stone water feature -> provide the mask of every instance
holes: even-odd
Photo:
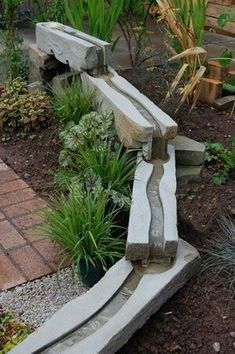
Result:
[[[111,46],[107,43],[63,25],[55,23],[39,23],[36,30],[37,46],[36,51],[49,60],[57,60],[69,65],[76,73],[80,73],[83,85],[94,89],[98,100],[101,104],[101,109],[113,109],[117,134],[121,142],[128,148],[138,148],[137,164],[133,188],[125,258],[116,263],[95,286],[85,294],[68,303],[40,328],[12,351],[13,354],[50,353],[80,353],[84,354],[103,353],[115,353],[147,320],[168,299],[197,271],[200,257],[196,249],[178,237],[177,223],[176,183],[177,179],[176,163],[185,169],[202,167],[204,156],[204,146],[185,137],[177,136],[177,124],[158,107],[123,78],[117,74],[111,66]]]

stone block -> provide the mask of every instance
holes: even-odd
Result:
[[[146,161],[137,162],[138,164],[135,175],[132,196],[132,202],[130,212],[127,241],[126,248],[126,252],[125,256],[127,260],[131,260],[131,261],[148,259],[149,255],[149,234],[151,219],[151,211],[149,202],[147,194],[147,187],[153,171],[153,165],[145,162]]]
[[[214,104],[215,100],[220,97],[221,97],[222,93],[222,88],[223,82],[221,81],[208,78],[202,78],[201,83],[201,88],[199,98],[200,101],[204,103],[210,104]]]
[[[68,65],[75,70],[80,71],[92,70],[108,64],[110,60],[111,47],[109,43],[104,42],[94,37],[85,34],[68,26],[53,22],[46,23],[37,23],[36,28],[36,41],[38,46],[41,50],[49,55],[53,55],[61,62]]]
[[[152,125],[154,130],[153,133],[153,138],[160,137],[163,139],[168,140],[173,138],[176,136],[178,127],[176,122],[149,99],[138,90],[124,78],[118,75],[115,70],[109,67],[109,70],[112,75],[110,78],[110,80],[118,90],[120,90],[127,97],[132,98],[136,102],[136,106],[139,110]]]
[[[178,134],[175,138],[169,141],[169,144],[173,145],[175,149],[176,157],[176,163],[180,165],[188,165],[195,166],[202,165],[204,162],[205,150],[205,145],[187,137],[179,135]]]
[[[175,151],[174,146],[168,145],[168,151],[169,159],[163,166],[164,172],[159,184],[159,192],[162,205],[163,213],[163,222],[164,226],[163,229],[164,237],[163,241],[164,245],[163,248],[163,252],[165,257],[175,257],[176,255],[178,244],[177,216],[176,186],[176,174],[175,155]]]
[[[176,173],[177,179],[177,184],[180,185],[181,185],[192,182],[200,182],[201,180],[201,172],[203,168],[203,165],[197,166],[191,166],[179,165],[178,164]]]
[[[55,91],[60,90],[60,89],[65,87],[69,84],[71,84],[72,80],[79,77],[79,74],[73,71],[69,72],[66,72],[62,74],[58,75],[55,76],[52,81],[52,86]]]
[[[108,85],[104,79],[95,78],[83,72],[81,76],[84,87],[93,89],[96,93],[97,101],[101,103],[100,109],[112,110],[114,112],[115,120],[115,125],[118,136],[120,140],[126,147],[131,148],[137,148],[141,147],[143,143],[151,142],[153,133],[153,127],[142,115],[129,99]]]
[[[31,44],[29,47],[29,58],[32,63],[36,66],[44,70],[49,70],[57,68],[60,64],[53,55],[49,55],[42,51],[38,48],[37,44]]]

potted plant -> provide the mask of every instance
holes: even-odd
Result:
[[[74,267],[79,270],[82,281],[85,285],[92,286],[103,276],[108,267],[114,263],[124,255],[125,247],[125,241],[122,235],[116,236],[118,227],[115,225],[114,220],[118,211],[113,209],[109,210],[109,198],[108,193],[103,190],[99,190],[88,193],[84,193],[78,185],[69,188],[69,198],[62,194],[54,209],[46,209],[43,213],[46,220],[45,224],[42,228],[44,233],[53,241],[62,245],[66,252],[63,257],[62,264],[67,260],[71,261]]]

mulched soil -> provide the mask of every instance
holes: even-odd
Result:
[[[220,353],[228,354],[234,352],[235,340],[230,333],[235,331],[232,301],[228,301],[228,290],[223,281],[223,275],[216,277],[211,271],[193,279],[161,308],[131,339],[119,352],[119,354],[150,353],[158,354],[179,353],[189,354],[194,353],[207,354],[215,352],[212,343],[219,342],[221,346]],[[211,178],[213,170],[209,166],[205,166],[200,183],[191,183],[179,187],[177,193],[187,197],[178,200],[179,235],[201,250],[206,249],[209,240],[215,233],[216,220],[223,214],[233,214],[235,205],[233,175],[224,186],[215,186],[212,182]],[[211,141],[224,143],[228,147],[230,143],[231,134],[235,131],[235,120],[229,117],[229,112],[220,112],[213,108],[198,104],[196,109],[189,113],[188,106],[183,106],[178,115],[173,114],[177,102],[164,102],[163,99],[172,76],[156,70],[150,72],[142,68],[134,71],[128,71],[121,73],[133,84],[171,115],[179,123],[179,132],[198,141]],[[14,136],[9,143],[0,143],[0,157],[26,181],[41,197],[48,198],[54,191],[52,186],[53,176],[50,172],[58,169],[58,157],[60,149],[56,125],[52,124],[33,136],[24,139]],[[202,251],[203,261],[205,257]]]

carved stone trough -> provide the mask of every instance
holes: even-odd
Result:
[[[133,188],[126,251],[126,256],[112,267],[100,281],[85,294],[68,303],[40,328],[12,351],[13,354],[52,353],[79,353],[86,354],[105,353],[109,354],[114,353],[124,345],[137,329],[141,327],[151,315],[157,311],[165,301],[171,297],[197,270],[200,258],[196,249],[178,237],[177,224],[176,181],[176,164],[202,166],[204,158],[204,146],[184,137],[177,137],[177,125],[170,117],[111,68],[110,45],[69,27],[54,23],[39,23],[37,27],[37,47],[49,55],[54,55],[58,60],[68,64],[77,71],[83,72],[81,76],[83,84],[94,89],[102,108],[112,109],[115,115],[116,130],[119,138],[127,148],[139,148]]]

